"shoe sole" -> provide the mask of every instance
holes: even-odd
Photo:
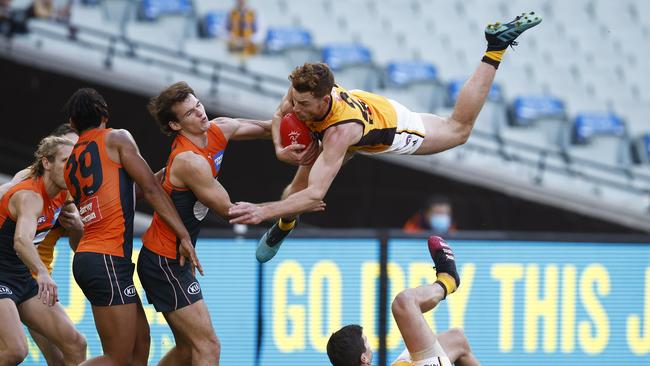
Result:
[[[541,23],[542,21],[542,17],[534,12],[522,13],[520,19],[514,20],[510,23],[504,24],[497,22],[497,23],[488,25],[485,30],[485,33],[492,35],[501,34],[495,37],[504,42],[509,42],[514,40],[525,31]],[[515,26],[510,27],[511,23]]]

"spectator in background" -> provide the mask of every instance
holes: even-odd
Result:
[[[10,35],[12,28],[12,21],[11,8],[10,8],[12,0],[0,0],[0,35]]]
[[[67,23],[69,22],[73,0],[68,0],[65,5],[57,9],[54,5],[54,0],[34,0],[32,4],[27,9],[27,19],[31,18],[52,19]]]
[[[229,12],[226,26],[229,33],[229,50],[232,52],[241,53],[244,55],[249,55],[257,53],[257,46],[253,41],[253,37],[257,29],[257,18],[254,10],[246,6],[245,0],[237,0],[236,6]]]
[[[423,208],[411,216],[403,226],[403,231],[410,233],[415,233],[427,231],[431,231],[437,235],[442,235],[456,232],[456,228],[453,222],[452,215],[452,208],[450,200],[445,196],[439,195],[435,195],[428,199]]]

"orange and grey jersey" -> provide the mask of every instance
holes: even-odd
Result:
[[[33,243],[37,246],[46,237],[56,222],[62,206],[65,201],[67,195],[67,191],[63,191],[51,199],[47,194],[42,177],[26,179],[12,187],[2,198],[0,202],[0,271],[4,273],[30,273],[25,264],[18,257],[14,248],[14,236],[16,228],[17,218],[13,216],[9,210],[9,202],[12,196],[19,191],[26,190],[38,193],[43,198],[43,208],[41,213],[37,220],[37,228]]]
[[[179,154],[188,151],[198,155],[207,161],[211,168],[212,176],[216,179],[219,173],[223,157],[227,144],[227,140],[221,130],[215,123],[211,123],[207,135],[207,146],[199,147],[183,135],[178,134],[172,145],[172,150],[167,162],[162,186],[170,196],[184,224],[190,235],[193,244],[195,245],[200,229],[200,225],[208,212],[208,208],[202,204],[191,190],[174,186],[170,180],[170,171],[174,158]],[[142,237],[143,245],[151,251],[161,256],[177,260],[179,243],[174,231],[156,213],[150,226]]]
[[[387,98],[371,93],[359,90],[347,90],[335,84],[331,92],[331,102],[327,113],[321,121],[307,121],[306,125],[315,133],[316,137],[322,140],[324,132],[330,127],[347,123],[359,123],[363,128],[363,136],[357,143],[349,147],[349,151],[360,151],[372,153],[382,152],[390,147],[393,142],[397,128],[397,114],[394,107]]]
[[[121,164],[112,161],[106,152],[105,137],[112,130],[95,128],[82,133],[69,158],[66,165],[65,178],[66,184],[78,207],[84,226],[84,234],[77,248],[77,252],[91,252],[111,255],[121,257],[131,258],[133,234],[133,221],[135,206],[135,194],[133,181]]]

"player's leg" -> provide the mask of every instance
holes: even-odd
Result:
[[[508,46],[516,44],[515,39],[526,30],[535,26],[541,22],[541,17],[532,12],[522,14],[509,23],[503,24],[499,23],[488,25],[485,31],[485,36],[488,43],[487,50],[479,65],[473,74],[465,83],[459,92],[453,112],[450,118],[443,118],[432,114],[420,113],[425,129],[424,141],[415,153],[422,155],[437,153],[455,147],[467,141],[477,117],[485,102],[492,86],[497,69]]]
[[[32,338],[38,347],[41,351],[46,361],[48,366],[60,366],[64,365],[64,361],[62,352],[49,340],[45,336],[30,328],[29,331]]]
[[[180,335],[180,340],[185,343],[182,347],[190,346],[191,352],[191,365],[218,365],[220,356],[220,343],[213,327],[207,307],[203,299],[199,301],[175,311],[169,312],[164,314],[167,321],[173,330],[175,335]]]
[[[56,304],[50,307],[43,303],[37,296],[34,296],[18,305],[18,310],[22,321],[30,328],[41,334],[57,347],[62,352],[64,365],[77,365],[85,360],[86,352],[86,340],[76,329],[60,304]]]
[[[184,365],[188,365],[192,363],[192,349],[191,345],[187,339],[185,339],[181,333],[177,331],[172,327],[170,327],[173,334],[175,342],[175,346],[170,349],[160,360],[158,363],[158,366],[167,366]],[[169,324],[170,322],[168,319],[167,321]]]
[[[0,324],[3,324],[0,328],[0,366],[18,365],[28,356],[28,348],[26,336],[24,333],[19,314],[15,304],[10,298],[0,298]]]
[[[415,154],[420,155],[432,154],[447,150],[463,143],[467,140],[480,111],[484,104],[493,82],[496,71],[494,67],[485,63],[481,63],[473,74],[465,83],[459,93],[454,110],[450,118],[443,118],[434,114],[420,113],[425,130],[425,138]]]
[[[257,260],[263,263],[273,258],[278,251],[283,241],[295,227],[297,223],[297,217],[285,217],[280,219],[263,235],[258,244],[256,251],[256,256]],[[282,200],[294,193],[298,192],[307,188],[310,171],[312,166],[299,166],[295,175],[291,183],[283,190]]]
[[[91,306],[97,331],[101,342],[104,354],[88,360],[81,365],[85,366],[128,366],[132,364],[134,354],[137,329],[137,304],[133,303],[109,306]]]
[[[449,294],[453,293],[461,282],[456,269],[454,257],[450,247],[439,237],[431,236],[428,241],[428,249],[436,267],[437,279],[435,283],[405,290],[396,296],[392,305],[392,313],[412,359],[416,361],[436,356],[443,356],[448,351],[440,345],[437,337],[429,327],[424,318],[423,313],[430,311]],[[450,357],[451,362],[456,361]]]
[[[438,334],[438,339],[442,347],[445,351],[449,359],[457,366],[476,366],[481,365],[472,352],[468,340],[461,329],[455,328]]]
[[[440,301],[444,299],[445,291],[439,284],[435,283],[414,288],[407,289],[399,293],[392,302],[391,310],[394,318],[397,324],[408,351],[412,355],[428,350],[436,343],[436,336],[433,332],[424,318],[423,313],[429,311],[435,307]]]
[[[148,363],[150,347],[150,328],[141,302],[137,302],[136,327],[136,334],[132,365],[135,366],[146,366]]]

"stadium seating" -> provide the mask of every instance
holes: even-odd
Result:
[[[76,44],[67,42],[63,31],[56,40],[43,41],[42,35],[27,35],[22,41],[41,48],[82,55],[94,64],[109,64],[115,72],[138,73],[165,80],[188,79],[222,98],[252,98],[257,89],[273,95],[282,94],[287,88],[286,74],[305,61],[326,61],[335,71],[337,82],[346,87],[370,90],[388,96],[417,111],[449,114],[465,78],[476,68],[484,49],[483,28],[486,22],[508,19],[515,9],[536,9],[545,17],[540,27],[523,35],[519,48],[507,51],[489,99],[481,113],[468,148],[460,148],[453,159],[484,164],[516,175],[523,170],[531,170],[532,183],[558,187],[597,176],[602,181],[595,190],[603,197],[617,197],[607,189],[626,192],[624,187],[650,187],[647,135],[650,131],[650,87],[644,78],[650,74],[650,47],[650,22],[642,16],[650,12],[650,2],[630,0],[544,0],[505,2],[488,2],[480,0],[349,0],[344,4],[327,0],[248,0],[259,16],[259,36],[263,44],[261,54],[245,58],[228,53],[226,44],[225,17],[232,4],[203,0],[95,0],[84,0],[74,7],[71,23],[81,27],[97,29],[111,37],[80,31]],[[276,107],[273,96],[258,104],[257,114],[268,113]],[[228,79],[243,90],[229,90],[218,85]],[[34,21],[35,27],[47,28],[43,21]],[[14,6],[26,6],[27,1],[15,0]],[[483,149],[495,152],[487,155],[476,151]],[[84,42],[93,43],[96,48],[83,47]]]

